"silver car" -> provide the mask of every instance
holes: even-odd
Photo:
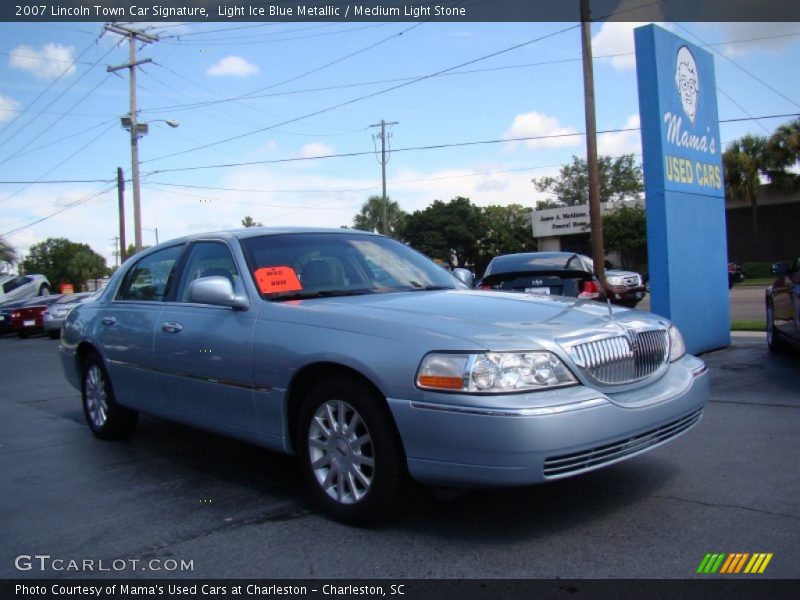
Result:
[[[93,293],[89,292],[81,293],[65,294],[49,307],[42,317],[42,321],[45,332],[51,339],[57,339],[60,334],[61,327],[68,313],[78,304],[89,300],[93,297]]]
[[[132,432],[140,411],[245,440],[276,451],[295,454],[314,498],[328,515],[347,522],[368,523],[378,521],[395,506],[410,478],[428,485],[459,487],[530,485],[584,473],[640,454],[684,433],[700,420],[710,389],[705,363],[687,353],[678,330],[662,317],[576,298],[542,297],[473,290],[417,252],[384,236],[346,230],[251,229],[183,237],[151,248],[125,262],[96,301],[77,306],[69,313],[62,330],[60,355],[66,377],[81,393],[87,424],[98,439],[122,438]]]

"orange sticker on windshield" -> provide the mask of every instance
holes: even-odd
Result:
[[[303,288],[294,269],[287,266],[272,266],[261,268],[255,271],[255,278],[260,291],[265,294],[289,292],[302,290]]]

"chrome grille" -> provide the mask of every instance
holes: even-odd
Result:
[[[569,475],[599,467],[656,446],[678,436],[689,429],[699,421],[702,415],[702,408],[694,413],[650,431],[608,444],[575,453],[551,457],[547,458],[544,463],[544,476],[551,478]]]
[[[628,286],[637,286],[641,285],[638,275],[635,275],[631,276],[625,276],[623,279],[623,283]]]
[[[608,384],[626,384],[646,378],[659,370],[667,362],[669,349],[669,335],[667,331],[660,329],[656,330],[629,330],[629,335],[609,337],[571,345],[568,350],[574,361],[599,383]]]

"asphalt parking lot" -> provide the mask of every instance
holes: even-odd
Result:
[[[764,574],[746,577],[800,578],[800,354],[770,355],[761,336],[736,336],[732,347],[704,355],[712,376],[712,400],[701,423],[682,438],[633,460],[584,476],[542,486],[508,490],[472,492],[446,500],[420,493],[400,519],[375,530],[356,529],[329,521],[309,507],[294,460],[251,446],[145,416],[129,441],[114,444],[93,439],[84,423],[78,393],[64,382],[57,356],[57,342],[38,336],[27,340],[0,338],[0,361],[4,371],[0,393],[0,469],[3,491],[0,497],[0,578],[81,576],[259,578],[692,578],[706,552],[769,552],[775,554]],[[145,571],[127,568],[113,573],[16,570],[15,556],[38,554],[64,559],[192,561],[193,571]]]

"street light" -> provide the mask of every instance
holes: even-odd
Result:
[[[135,248],[136,252],[140,251],[142,246],[141,241],[141,219],[140,196],[139,166],[138,147],[138,139],[149,132],[149,123],[138,121],[135,112],[121,117],[121,123],[122,127],[131,133],[132,161],[132,178],[134,209],[134,222]],[[162,122],[173,128],[177,128],[180,124],[178,121],[170,119],[156,119],[151,122]],[[156,239],[158,244],[158,237],[156,232]]]

